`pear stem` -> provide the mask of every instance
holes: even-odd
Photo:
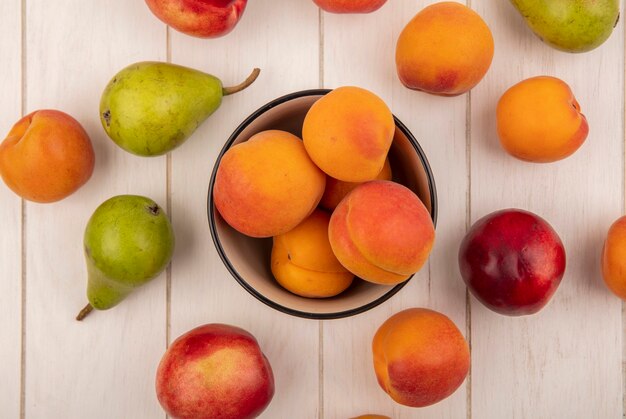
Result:
[[[78,321],[81,321],[91,313],[93,309],[93,305],[92,307],[91,304],[88,303],[79,313],[76,317],[77,322]]]
[[[239,92],[243,90],[252,84],[256,80],[260,73],[260,68],[254,68],[251,74],[240,84],[235,86],[229,87],[224,87],[222,90],[224,96],[230,95]]]

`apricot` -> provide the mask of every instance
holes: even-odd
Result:
[[[391,285],[403,282],[420,269],[428,257],[434,241],[435,235],[433,223],[428,211],[418,197],[409,189],[399,184],[389,181],[376,180],[364,183],[358,186],[343,199],[332,214],[329,226],[329,238],[332,249],[337,258],[348,270],[366,281],[380,284]]]
[[[304,297],[321,298],[335,296],[349,287],[355,276],[342,266],[333,253],[328,238],[328,227],[331,215],[321,210],[315,210],[311,215],[296,227],[288,232],[273,238],[273,245],[271,259],[271,268],[275,278],[283,287],[293,293]]]
[[[310,159],[300,139],[286,131],[270,130],[258,133],[246,141],[233,146],[223,155],[217,171],[214,185],[213,196],[216,208],[227,223],[238,231],[252,237],[269,237],[279,235],[291,230],[313,212],[322,196],[325,186],[325,175]]]
[[[351,418],[354,419],[392,419],[387,416],[379,415],[374,415],[368,414],[366,415],[362,415],[357,417]]]
[[[557,78],[548,76],[540,76],[527,79],[511,87],[503,94],[498,103],[496,113],[498,135],[503,148],[510,154],[519,159],[532,162],[553,162],[567,157],[575,152],[584,142],[589,132],[588,123],[570,87],[563,81]]]
[[[603,248],[601,261],[602,273],[604,281],[610,291],[623,300],[626,300],[626,216],[622,216],[612,224],[608,232]]]
[[[355,182],[347,182],[338,180],[327,175],[325,190],[320,202],[322,207],[331,211],[335,209],[339,203],[344,197],[361,183]],[[375,179],[380,180],[392,180],[392,171],[388,159],[386,159],[383,168]]]
[[[478,14],[464,5],[456,2],[439,2],[426,7],[413,18],[402,31],[396,44],[396,65],[399,78],[406,88],[444,96],[455,96],[467,92],[480,82],[490,67],[494,52],[494,43],[492,34],[488,26]]]
[[[90,138],[79,122],[66,113],[55,110],[38,110],[24,117],[14,125],[0,146],[0,173],[6,185],[18,195],[27,200],[42,203],[49,203],[63,199],[76,191],[89,180],[94,170],[95,156]]]
[[[461,385],[468,373],[470,362],[470,353],[468,344],[455,324],[446,316],[436,311],[420,308],[412,308],[400,312],[392,316],[380,326],[374,337],[372,346],[374,367],[379,384],[395,401],[403,405],[414,407],[422,407],[431,405],[440,401],[451,395]]]
[[[392,113],[382,99],[371,92],[361,88],[348,86],[337,88],[316,101],[307,113],[303,126],[303,139],[304,145],[312,160],[328,175],[339,180],[350,182],[362,182],[375,179],[382,169],[395,132],[395,124]]]
[[[385,4],[387,0],[314,0],[315,3],[326,12],[337,13],[370,13],[377,10]]]

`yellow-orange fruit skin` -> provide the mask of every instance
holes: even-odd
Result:
[[[361,183],[350,182],[346,182],[338,180],[327,175],[326,183],[326,187],[323,195],[320,201],[320,206],[330,211],[334,210],[344,197]],[[386,159],[383,168],[376,178],[376,180],[392,180],[392,170],[388,159]]]
[[[0,145],[0,173],[7,186],[17,194],[26,200],[42,203],[49,203],[61,200],[75,192],[89,180],[93,172],[95,164],[95,155],[90,138],[79,122],[66,113],[56,110],[38,110],[24,117],[14,125],[4,141]]]
[[[316,101],[307,113],[304,121],[302,134],[305,147],[311,158],[326,174],[336,179],[348,182],[362,182],[375,179],[382,169],[395,133],[395,124],[392,113],[382,99],[371,92],[357,87],[346,86],[335,89]]]
[[[329,226],[329,238],[333,251],[343,266],[364,280],[379,284],[392,285],[403,281],[419,270],[428,258],[434,242],[435,236],[434,226],[427,210],[417,196],[407,188],[394,182],[377,180],[361,184],[346,196],[332,214]]]
[[[494,43],[492,34],[488,26],[478,14],[466,6],[456,2],[439,2],[426,7],[415,16],[402,31],[396,44],[396,66],[398,75],[402,83],[408,88],[442,96],[455,96],[467,92],[479,83],[487,72],[492,62],[494,51]]]
[[[357,417],[351,418],[354,419],[392,419],[387,416],[379,415],[372,415],[368,414],[366,415],[362,415]]]
[[[560,79],[548,76],[540,76],[527,79],[511,87],[503,94],[498,103],[496,113],[498,137],[503,148],[514,157],[526,161],[542,163],[558,161],[571,155],[584,143],[589,131],[589,126],[570,87]]]
[[[399,312],[383,323],[374,336],[372,347],[375,372],[380,386],[397,402],[406,406],[417,407],[429,406],[442,400],[449,396],[462,384],[469,370],[470,356],[468,344],[455,324],[446,316],[435,311],[419,308],[414,308]]]
[[[609,230],[603,248],[601,261],[602,275],[605,283],[612,293],[626,301],[626,215],[613,222]]]
[[[329,229],[329,236],[333,250],[340,261],[348,270],[361,278],[370,282],[382,285],[394,285],[403,282],[408,279],[411,275],[393,273],[380,268],[366,259],[359,251],[351,239],[346,221],[347,221],[348,207],[340,205],[333,213]]]
[[[222,157],[216,175],[213,193],[214,202],[217,209],[226,222],[240,232],[252,237],[270,237],[282,234],[292,229],[308,216],[317,206],[325,188],[325,175],[310,159],[299,138],[285,131],[271,130],[256,134],[247,141],[231,147]]]
[[[293,293],[304,297],[317,298],[323,298],[335,296],[349,287],[355,276],[341,265],[332,251],[328,237],[329,214],[321,210],[315,210],[310,216],[292,230],[281,235],[274,237],[271,258],[271,270],[276,280],[285,288]]]

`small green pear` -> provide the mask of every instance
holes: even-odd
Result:
[[[100,205],[92,215],[86,227],[84,237],[84,252],[86,260],[88,275],[87,295],[89,303],[76,318],[81,321],[92,309],[105,310],[113,307],[119,303],[135,289],[159,275],[170,262],[174,248],[174,233],[168,217],[158,204],[149,198],[133,195],[121,195],[109,199]]]
[[[618,21],[620,8],[618,0],[510,0],[524,18],[527,24],[540,39],[552,47],[568,52],[585,52],[596,48],[609,38]]]
[[[100,117],[102,125],[108,135],[118,146],[131,153],[142,156],[155,156],[165,154],[182,144],[220,105],[223,97],[243,90],[255,81],[261,71],[256,68],[242,84],[232,87],[223,87],[221,81],[214,76],[189,68],[162,62],[141,62],[129,66],[117,73],[104,89],[100,104]]]

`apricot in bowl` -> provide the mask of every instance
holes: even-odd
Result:
[[[278,130],[302,139],[302,130],[305,117],[311,106],[331,90],[317,89],[297,92],[276,99],[263,106],[244,120],[229,138],[218,156],[209,184],[207,208],[210,232],[218,254],[228,270],[242,287],[256,298],[272,308],[294,316],[317,319],[328,319],[352,316],[368,310],[384,302],[400,290],[411,277],[402,282],[392,285],[375,284],[355,278],[346,290],[337,295],[324,298],[311,298],[290,292],[278,282],[272,272],[272,237],[251,237],[237,230],[226,221],[216,206],[215,193],[216,180],[222,159],[230,149],[249,140],[257,134],[270,130]],[[415,138],[402,122],[393,117],[395,127],[392,142],[387,156],[393,177],[393,181],[407,188],[421,200],[434,225],[436,221],[437,207],[436,190],[433,176],[425,154]],[[223,194],[228,194],[229,190],[223,190]]]

